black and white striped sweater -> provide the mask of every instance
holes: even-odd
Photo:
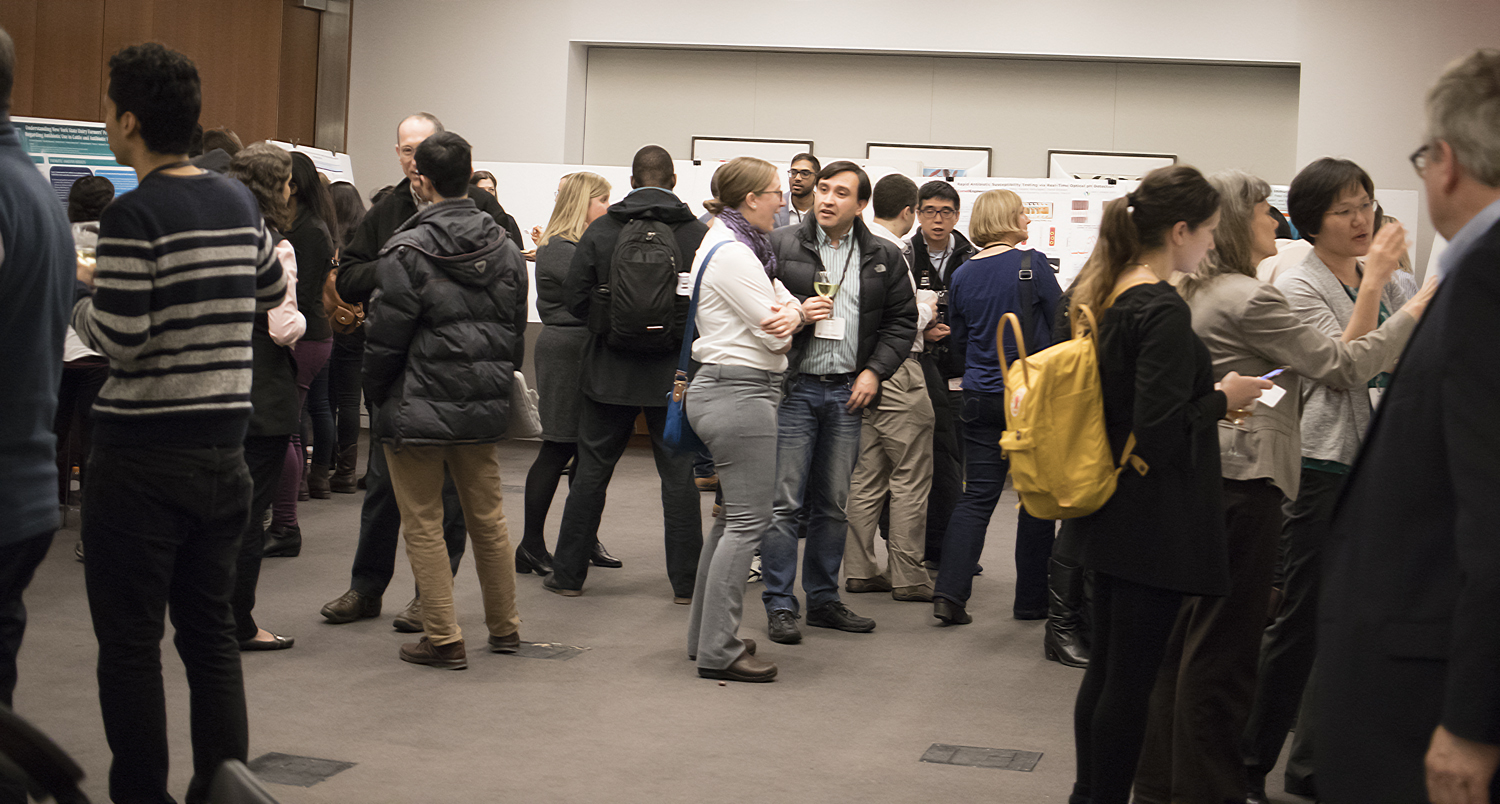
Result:
[[[193,176],[149,175],[137,188],[117,198],[101,216],[94,295],[76,303],[72,324],[85,344],[109,358],[110,372],[93,408],[95,443],[188,446],[227,446],[242,443],[251,409],[251,332],[256,312],[271,309],[284,298],[285,278],[274,254],[274,242],[251,193],[237,181],[209,172]]]

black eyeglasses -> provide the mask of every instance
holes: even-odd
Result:
[[[811,170],[788,169],[787,175],[792,178],[812,178],[815,174],[815,172]]]
[[[1431,148],[1431,144],[1424,144],[1409,156],[1409,160],[1419,176],[1423,174],[1427,165],[1427,155]]]

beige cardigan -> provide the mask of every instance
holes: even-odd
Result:
[[[1400,354],[1417,321],[1404,311],[1392,315],[1383,326],[1347,344],[1298,318],[1279,289],[1241,274],[1225,274],[1205,281],[1188,300],[1192,312],[1193,328],[1210,352],[1216,378],[1235,370],[1242,375],[1259,376],[1281,366],[1291,367],[1274,381],[1288,393],[1274,408],[1258,402],[1241,426],[1219,420],[1222,473],[1224,478],[1244,480],[1267,478],[1293,500],[1299,491],[1301,455],[1300,414],[1302,378],[1339,387],[1356,387],[1364,384]]]

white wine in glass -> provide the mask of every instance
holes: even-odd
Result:
[[[815,274],[813,288],[816,294],[822,297],[831,298],[835,296],[839,288],[839,284],[832,282],[831,277],[827,271],[820,271]]]

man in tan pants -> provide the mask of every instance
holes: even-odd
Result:
[[[847,592],[890,592],[896,600],[931,602],[933,583],[923,564],[928,502],[933,473],[933,433],[935,417],[919,360],[925,333],[936,314],[936,293],[917,288],[918,332],[911,355],[882,386],[878,404],[864,410],[859,459],[851,481],[844,563]],[[910,264],[910,244],[901,239],[912,228],[919,188],[905,176],[890,175],[877,182],[873,195],[875,222],[870,231],[899,245]],[[878,523],[889,493],[888,568],[882,572],[874,548]]]
[[[511,384],[523,357],[528,278],[519,252],[492,217],[480,211],[466,193],[471,164],[469,144],[456,134],[442,131],[427,138],[416,148],[412,191],[422,200],[418,213],[401,226],[383,248],[376,263],[379,291],[371,300],[364,365],[364,391],[375,410],[371,432],[383,445],[413,571],[422,600],[423,639],[402,646],[399,655],[403,661],[447,669],[467,668],[464,641],[454,613],[452,572],[444,539],[442,490],[446,463],[461,502],[480,580],[491,651],[512,654],[519,646],[514,559],[503,512],[497,446],[507,430]]]

